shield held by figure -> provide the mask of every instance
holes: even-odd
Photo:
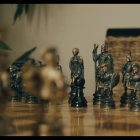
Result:
[[[111,89],[112,89],[119,83],[120,79],[120,75],[117,73],[113,73],[111,80]]]

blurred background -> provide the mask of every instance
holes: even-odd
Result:
[[[103,44],[106,37],[106,33],[108,28],[140,28],[140,17],[139,19],[140,11],[140,4],[31,4],[29,9],[28,14],[23,13],[20,19],[18,18],[13,25],[13,18],[17,8],[17,4],[0,4],[0,27],[6,28],[6,32],[5,41],[12,49],[10,56],[10,61],[13,62],[16,58],[20,56],[26,51],[35,46],[39,47],[31,56],[37,60],[40,60],[40,54],[42,49],[50,45],[54,45],[57,46],[60,57],[60,63],[62,67],[64,75],[67,76],[69,82],[71,81],[70,76],[69,62],[72,55],[72,49],[76,47],[80,49],[79,55],[83,57],[84,61],[85,73],[85,91],[84,89],[85,96],[88,95],[92,96],[95,86],[95,82],[94,63],[92,59],[92,52],[94,43],[99,43],[99,46]]]

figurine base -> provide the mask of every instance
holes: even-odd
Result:
[[[87,107],[87,102],[84,96],[80,97],[75,97],[72,101],[71,107],[78,107],[76,108],[81,107]]]
[[[101,94],[96,92],[97,93],[93,94],[94,97],[93,101],[93,105],[100,105],[102,100],[102,95]]]
[[[16,129],[12,122],[13,120],[7,116],[5,115],[0,115],[0,136],[2,136],[6,134],[11,134],[16,132]]]
[[[137,100],[133,100],[130,105],[130,110],[133,111],[140,111],[140,102]]]
[[[17,96],[12,96],[9,101],[14,102],[20,102],[20,98]]]
[[[106,98],[103,102],[102,100],[100,107],[106,109],[115,109],[115,101],[112,99]]]
[[[124,95],[122,96],[121,97],[120,103],[121,101],[120,107],[128,107],[130,104],[130,96],[126,94],[122,94]]]
[[[25,103],[32,104],[37,104],[38,102],[38,98],[34,96],[27,96],[25,102]]]

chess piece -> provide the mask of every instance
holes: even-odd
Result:
[[[120,107],[122,107],[129,106],[130,102],[130,97],[127,92],[127,87],[129,84],[129,79],[131,75],[132,69],[133,69],[132,66],[132,61],[131,52],[128,52],[128,55],[126,57],[126,61],[127,61],[125,65],[123,66],[122,71],[123,78],[122,81],[124,88],[124,93],[121,97],[120,103],[121,101]]]
[[[78,77],[74,80],[75,90],[76,88],[75,93],[75,95],[71,103],[72,108],[73,107],[78,107],[76,108],[83,107],[87,107],[87,102],[84,96],[83,90],[84,88],[85,80],[83,78],[79,77]]]
[[[9,81],[9,76],[7,72],[6,71],[7,67],[8,68],[6,64],[7,64],[7,62],[8,52],[1,49],[0,50],[0,135],[2,136],[6,134],[14,133],[15,132],[15,128],[13,124],[12,119],[10,118],[5,114],[4,113],[6,109],[6,106],[8,102],[9,97],[13,95],[13,93],[10,88]]]
[[[140,109],[140,101],[138,100],[138,96],[136,95],[139,90],[140,92],[140,72],[139,74],[140,70],[140,65],[136,63],[136,64],[133,65],[133,70],[131,75],[129,79],[130,79],[130,86],[128,86],[128,90],[129,88],[131,90],[130,99],[130,110],[135,111],[139,111]]]
[[[103,97],[101,101],[100,107],[103,108],[108,109],[112,108],[113,110],[115,107],[115,101],[113,99],[113,89],[119,82],[120,78],[119,74],[113,73],[111,70],[111,66],[109,64],[106,64],[102,65],[102,66],[104,73],[103,72],[101,76],[100,74],[100,83],[98,85],[98,90],[99,88],[102,93]]]
[[[35,95],[38,95],[40,100],[39,108],[37,112],[37,122],[34,127],[34,135],[41,136],[58,136],[63,135],[62,129],[62,125],[60,121],[58,119],[56,113],[56,105],[61,102],[64,97],[65,99],[66,93],[66,91],[64,87],[64,81],[62,73],[60,71],[56,70],[56,49],[54,48],[49,48],[45,50],[44,51],[42,57],[46,65],[44,67],[36,68],[30,65],[31,64],[26,64],[23,69],[23,76],[24,86],[27,91]],[[47,116],[46,118],[45,112],[45,108],[47,106]]]
[[[39,103],[39,100],[37,94],[36,96],[27,92],[26,90],[25,92],[26,96],[25,99],[25,103],[30,104],[35,104]],[[31,63],[33,67],[38,68],[43,67],[43,65],[41,61],[36,61],[35,63]]]
[[[98,44],[94,44],[94,48],[92,53],[93,57],[93,61],[95,62],[95,80],[96,82],[95,93],[93,93],[94,98],[93,99],[93,103],[94,105],[99,104],[100,106],[102,99],[102,92],[98,88],[97,84],[98,85],[99,82],[100,84],[100,75],[102,75],[103,71],[102,65],[107,64],[109,64],[111,66],[110,69],[111,72],[114,72],[114,67],[112,55],[108,53],[108,45],[106,41],[105,44],[104,43],[101,47],[101,53],[97,55],[97,50],[99,45]]]
[[[69,65],[71,72],[71,81],[72,79],[70,87],[71,87],[71,88],[69,100],[68,102],[71,104],[73,99],[74,99],[74,98],[76,94],[76,87],[74,82],[77,77],[84,79],[84,69],[83,58],[80,56],[78,56],[79,52],[79,49],[78,48],[74,48],[72,51],[73,55],[74,55],[71,59]]]
[[[23,101],[24,103],[24,89],[22,83],[22,75],[21,77],[22,73],[22,69],[21,71],[23,65],[25,64],[22,62],[17,62],[15,63],[9,67],[9,71],[11,79],[10,85],[13,90],[15,93],[15,95],[10,98],[10,101],[15,102]]]
[[[10,86],[13,91],[14,91],[15,95],[11,96],[10,99],[11,102],[19,102],[20,101],[20,97],[18,91],[17,77],[19,77],[17,75],[18,71],[18,67],[17,67],[13,65],[14,66],[11,66],[9,67],[10,71],[9,69],[10,75]]]

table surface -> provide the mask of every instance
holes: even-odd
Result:
[[[120,98],[116,98],[115,101],[116,105],[116,109],[112,109],[108,110],[100,109],[100,107],[98,106],[93,105],[93,96],[85,96],[88,102],[87,107],[88,108],[73,108],[69,105],[67,100],[64,100],[62,104],[61,105],[57,105],[57,114],[59,117],[60,121],[62,121],[63,125],[63,130],[64,136],[140,136],[140,112],[134,112],[129,110],[129,108],[120,108]],[[33,134],[32,127],[36,122],[36,109],[38,105],[39,104],[27,104],[20,102],[11,103],[9,102],[6,109],[5,114],[13,119],[13,123],[16,129],[15,133],[9,134],[4,134],[7,136],[32,136]]]

